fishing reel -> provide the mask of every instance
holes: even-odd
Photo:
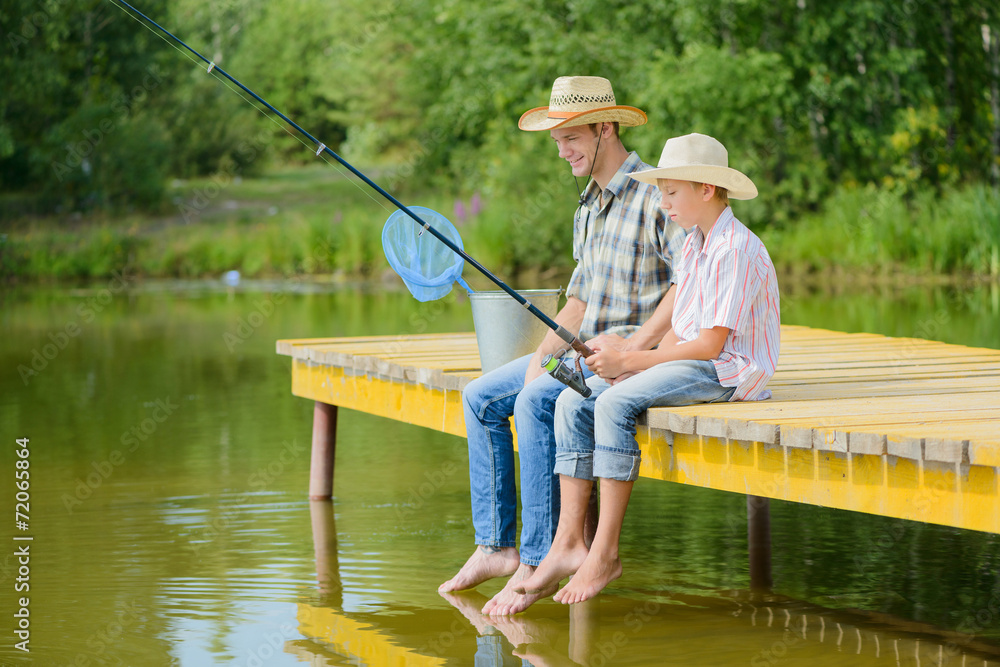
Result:
[[[576,359],[576,370],[562,362],[562,358],[547,354],[541,362],[542,367],[554,378],[579,393],[585,398],[589,397],[592,393],[591,388],[585,383],[579,355]]]

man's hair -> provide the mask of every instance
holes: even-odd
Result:
[[[613,125],[614,129],[614,136],[620,138],[620,126],[619,122],[612,122],[608,121]],[[603,123],[592,123],[587,126],[596,134],[599,132],[599,127]]]
[[[713,198],[714,200],[718,201],[727,206],[731,203],[729,202],[728,189],[715,185],[715,192]],[[689,182],[693,190],[697,191],[699,187],[706,184],[690,181]]]

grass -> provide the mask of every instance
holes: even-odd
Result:
[[[200,179],[172,184],[170,205],[161,214],[82,219],[23,217],[8,225],[7,234],[0,234],[0,277],[33,282],[100,279],[125,268],[139,276],[186,278],[215,277],[234,269],[246,277],[309,275],[368,277],[389,271],[381,250],[381,228],[394,207],[363,184],[346,178],[328,166],[277,170],[255,179]],[[1000,196],[986,186],[969,186],[937,196],[928,192],[912,198],[872,187],[841,188],[821,211],[779,228],[766,228],[748,221],[764,241],[779,272],[807,277],[844,276],[868,280],[902,275],[1000,278]],[[549,196],[545,206],[528,206],[521,197],[496,198],[477,207],[449,193],[393,193],[403,202],[439,210],[457,225],[468,253],[497,275],[509,277],[526,274],[564,273],[572,266],[569,213],[572,202]]]

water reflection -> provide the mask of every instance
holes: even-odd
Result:
[[[549,601],[537,603],[528,613],[505,617],[490,617],[479,612],[490,597],[477,590],[439,594],[454,609],[407,609],[405,605],[392,605],[393,613],[344,611],[336,523],[332,501],[314,501],[310,504],[316,565],[317,596],[298,605],[299,632],[307,639],[285,641],[284,651],[314,665],[372,664],[509,666],[558,667],[620,665],[717,665],[721,664],[778,665],[918,666],[1000,665],[1000,648],[973,635],[947,631],[887,614],[837,611],[761,590],[741,589],[685,593],[674,583],[632,595],[605,594],[581,604],[566,606]]]
[[[307,500],[311,403],[290,395],[289,360],[273,353],[276,338],[471,331],[471,313],[465,296],[425,305],[376,285],[333,291],[327,285],[242,282],[231,291],[217,283],[136,283],[84,319],[81,312],[106,286],[73,290],[13,288],[0,294],[0,434],[32,437],[32,656],[36,664],[292,666],[315,658],[315,664],[384,664],[393,655],[399,664],[470,664],[489,647],[501,664],[560,660],[586,664],[896,664],[938,664],[934,651],[952,665],[998,661],[988,642],[1000,642],[1000,537],[788,503],[771,502],[772,596],[752,597],[745,497],[642,479],[636,484],[621,546],[628,568],[588,617],[547,600],[511,620],[472,619],[434,590],[466,559],[472,538],[465,440],[349,411],[340,414],[335,501],[315,504]],[[901,335],[928,333],[952,342],[1000,348],[1000,318],[995,287],[964,290],[903,289],[886,294],[795,295],[782,313],[788,323]],[[11,596],[12,553],[0,553],[0,583]],[[275,311],[248,332],[240,326],[269,299]],[[44,348],[49,354],[36,376],[19,374]],[[22,664],[9,643],[2,644],[0,663]],[[0,509],[13,513],[12,495],[0,488]],[[58,336],[72,322],[80,331],[66,341]],[[13,450],[4,447],[0,457],[9,472]],[[489,598],[501,584],[489,583],[477,593]],[[949,655],[948,640],[965,652]],[[421,492],[431,475],[433,492]]]

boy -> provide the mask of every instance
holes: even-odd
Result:
[[[760,240],[733,216],[727,199],[752,199],[758,192],[749,178],[728,166],[728,153],[719,141],[704,135],[692,134],[667,140],[657,168],[629,174],[636,180],[657,184],[662,194],[661,206],[682,229],[690,230],[677,271],[677,290],[671,317],[658,309],[642,329],[662,331],[667,320],[673,323],[655,350],[630,350],[612,337],[599,337],[590,344],[597,353],[586,360],[588,367],[598,375],[587,380],[594,393],[587,399],[569,389],[561,393],[556,405],[556,473],[560,474],[561,514],[551,549],[534,574],[515,589],[531,594],[548,590],[568,575],[576,575],[554,598],[569,605],[592,598],[621,574],[618,546],[624,514],[639,469],[640,453],[635,438],[635,418],[649,407],[735,400],[757,400],[769,397],[764,387],[774,372],[779,350],[779,298],[775,273],[767,252]],[[588,550],[583,538],[583,521],[594,477],[600,478],[601,505],[596,537]]]

